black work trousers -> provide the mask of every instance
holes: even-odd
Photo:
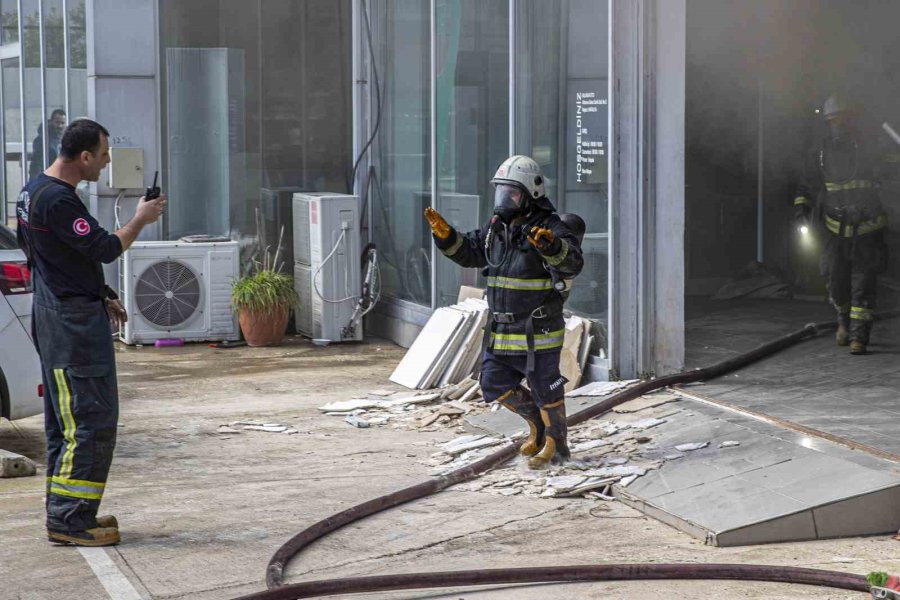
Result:
[[[57,299],[51,295],[36,277],[32,329],[42,366],[45,410],[45,432],[47,440],[47,529],[67,533],[78,532],[97,527],[96,517],[105,489],[116,441],[118,413],[118,400],[111,330],[104,304],[98,299],[75,298]]]
[[[885,270],[887,253],[882,230],[868,234],[842,238],[830,234],[822,262],[822,271],[827,280],[830,300],[838,312],[838,322],[849,328],[850,340],[868,345],[876,306],[877,275]]]
[[[525,378],[537,406],[541,407],[554,402],[564,397],[567,380],[560,372],[561,349],[535,354],[535,363],[533,372],[527,372],[527,356],[524,352],[515,354],[495,354],[489,348],[483,355],[480,382],[484,402],[492,402],[506,393],[517,388]]]

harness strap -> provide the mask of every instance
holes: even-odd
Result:
[[[535,355],[534,330],[534,316],[530,314],[526,321],[526,327],[525,327],[527,346],[526,373],[529,374],[534,371]]]
[[[479,358],[475,362],[472,372],[472,377],[480,382],[480,377],[484,356],[490,345],[491,338],[493,331],[493,314],[489,309],[486,323],[484,327],[484,333],[481,346],[481,352]]]
[[[561,311],[549,311],[543,304],[529,313],[518,314],[508,313],[498,313],[488,312],[488,319],[484,329],[484,335],[482,341],[481,355],[482,359],[487,350],[492,347],[493,325],[497,323],[508,323],[525,320],[525,334],[527,351],[526,366],[526,373],[534,372],[536,346],[534,320],[552,318],[563,312]],[[472,374],[474,378],[478,379],[480,375],[482,366],[482,360],[478,360],[473,368]],[[512,320],[506,319],[502,321],[495,319],[496,314],[503,315],[509,315],[516,318]]]

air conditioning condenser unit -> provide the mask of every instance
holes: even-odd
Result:
[[[297,332],[314,339],[326,339],[333,342],[363,340],[362,322],[351,323],[361,292],[359,199],[355,196],[329,193],[294,193],[293,200],[294,285],[299,297],[299,306],[296,317]]]
[[[128,312],[128,320],[120,333],[122,340],[129,344],[152,343],[160,339],[181,339],[185,341],[231,341],[239,339],[240,333],[237,317],[231,306],[231,283],[239,277],[239,252],[238,241],[196,243],[157,241],[153,242],[136,242],[123,254],[120,272],[123,304]]]

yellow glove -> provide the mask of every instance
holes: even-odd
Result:
[[[451,228],[444,218],[435,210],[430,207],[425,210],[424,215],[436,237],[441,240],[445,240],[450,237]]]
[[[551,229],[536,227],[532,227],[527,237],[528,241],[541,253],[547,255],[555,255],[560,251],[561,243],[555,236]]]

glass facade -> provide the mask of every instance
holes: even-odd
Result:
[[[420,0],[374,0],[366,12],[373,41],[374,63],[379,75],[378,90],[374,90],[372,114],[380,123],[374,141],[371,165],[375,166],[376,180],[372,188],[372,229],[380,250],[384,291],[392,296],[425,305],[431,305],[431,245],[420,213],[430,201],[431,178],[430,41],[430,5]]]
[[[567,307],[604,322],[608,319],[608,293],[609,188],[608,165],[608,3],[595,0],[569,0],[551,3],[538,0],[519,0],[517,4],[518,56],[516,88],[516,152],[533,156],[541,166],[546,178],[547,194],[561,213],[575,213],[586,221],[586,234],[582,244],[585,257],[585,268],[575,282]]]
[[[489,219],[493,203],[493,189],[489,182],[498,166],[509,155],[509,0],[445,0],[436,2],[436,136],[437,200],[434,207],[459,230],[464,232],[476,229]],[[484,285],[478,270],[461,268],[439,254],[434,270],[437,278],[435,306],[445,306],[456,302],[460,285]]]
[[[407,310],[428,310],[455,302],[460,285],[485,285],[479,270],[462,269],[435,252],[422,211],[432,205],[462,232],[476,229],[490,218],[493,194],[490,179],[503,159],[517,153],[532,155],[544,169],[548,196],[561,212],[575,212],[586,221],[584,274],[575,281],[568,307],[604,323],[608,317],[608,34],[609,4],[601,0],[341,0],[160,0],[163,171],[171,202],[165,234],[170,239],[193,233],[220,233],[242,241],[246,260],[259,248],[275,247],[281,226],[291,233],[287,200],[293,190],[341,192],[354,188],[367,198],[365,231],[378,246],[385,303]],[[355,81],[351,73],[354,51],[361,69]],[[360,151],[366,145],[365,156],[352,156],[354,134]],[[354,114],[353,87],[361,94]]]
[[[42,171],[56,158],[61,132],[70,117],[75,118],[87,115],[87,92],[85,6],[84,0],[0,0],[0,131],[5,157],[0,166],[0,191],[3,195],[2,219],[13,226],[15,201],[24,182]]]
[[[241,242],[244,267],[268,248],[273,256],[280,240],[286,270],[292,266],[290,204],[292,191],[347,191],[352,140],[351,113],[351,7],[349,0],[160,0],[160,69],[163,182],[171,199],[165,225],[168,240],[191,234],[224,234]]]
[[[545,175],[547,195],[560,211],[579,214],[586,223],[584,272],[575,282],[567,307],[606,325],[608,318],[609,188],[608,137],[608,2],[593,0],[435,0],[431,1],[374,0],[368,4],[374,24],[375,68],[382,75],[383,91],[367,85],[372,115],[363,139],[369,136],[377,121],[376,150],[368,157],[378,175],[373,216],[374,238],[384,259],[385,292],[396,299],[432,308],[455,303],[460,284],[484,285],[476,269],[461,269],[432,250],[430,231],[421,216],[425,206],[432,205],[460,231],[472,231],[488,221],[494,196],[490,180],[499,164],[511,154],[528,154],[537,160]],[[357,33],[364,48],[366,30]]]

